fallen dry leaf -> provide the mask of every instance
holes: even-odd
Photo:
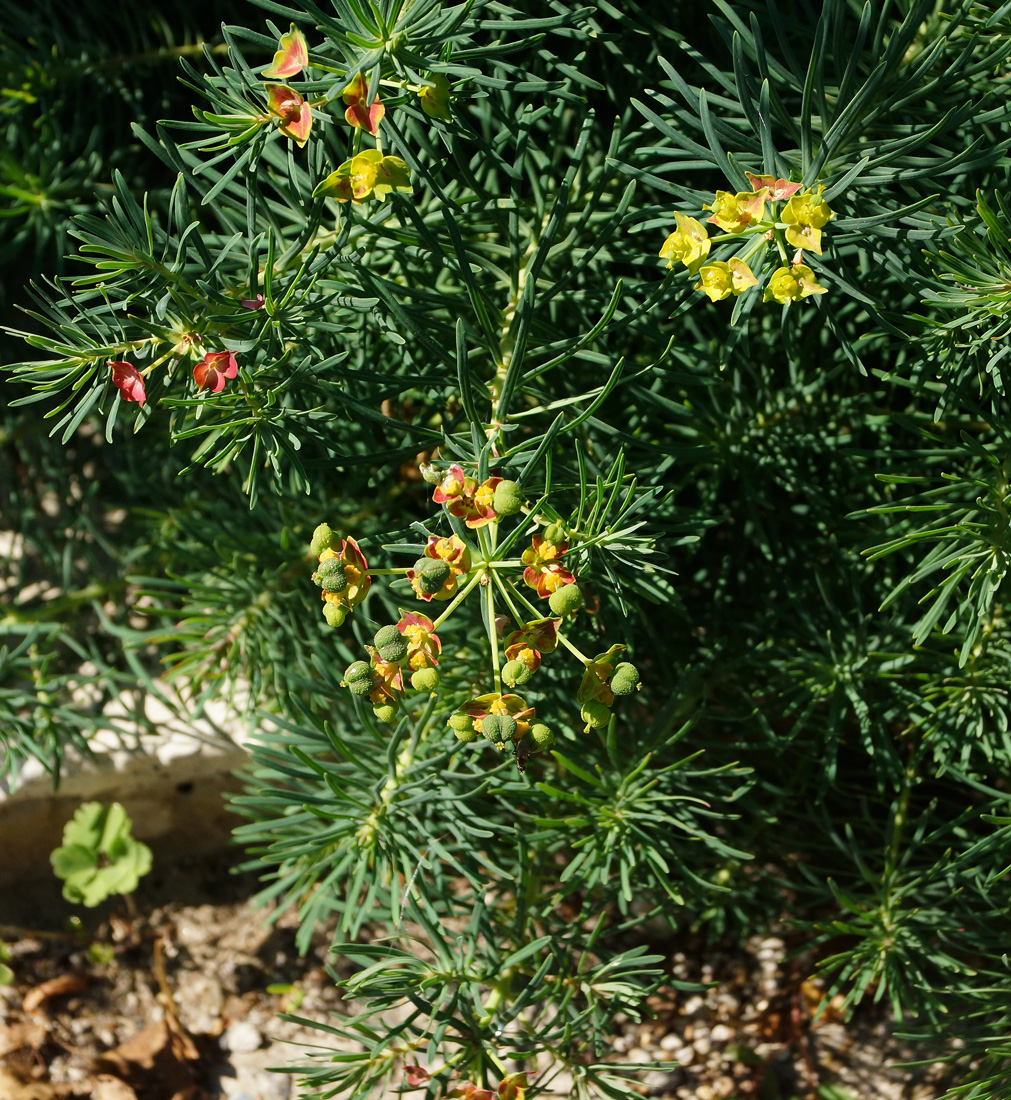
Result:
[[[171,1027],[165,1019],[148,1026],[121,1044],[95,1059],[95,1066],[101,1072],[114,1075],[145,1095],[146,1100],[203,1100],[205,1093],[195,1085],[193,1063],[200,1058],[199,1050],[191,1037],[177,1027]]]
[[[5,1100],[71,1100],[71,1097],[86,1096],[86,1092],[82,1094],[80,1087],[66,1083],[56,1084],[45,1082],[23,1082],[0,1065],[0,1096]]]
[[[110,1075],[100,1074],[94,1078],[92,1100],[137,1100],[137,1094],[131,1087],[118,1078]]]
[[[47,1029],[44,1024],[36,1022],[21,1022],[8,1025],[0,1022],[0,1058],[3,1058],[15,1051],[27,1049],[35,1052],[44,1044],[47,1034]]]
[[[25,1012],[34,1013],[48,1000],[54,997],[67,995],[79,992],[86,988],[89,980],[81,974],[68,973],[44,982],[30,990],[25,996],[22,1003],[22,1007]]]

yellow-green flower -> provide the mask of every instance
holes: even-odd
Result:
[[[690,274],[696,274],[711,247],[707,232],[703,225],[695,219],[676,211],[675,215],[677,227],[676,231],[668,236],[659,253],[660,257],[668,260],[667,267],[672,269],[674,260],[678,260],[686,266]]]
[[[787,241],[796,248],[811,250],[820,255],[822,251],[821,244],[821,230],[835,214],[821,197],[824,188],[820,184],[816,190],[793,196],[782,210],[781,221],[786,224],[785,236]]]
[[[812,269],[805,264],[794,264],[790,267],[781,267],[774,272],[764,293],[764,301],[774,299],[782,304],[800,300],[811,295],[826,293],[827,288],[817,283]]]
[[[735,256],[728,261],[715,261],[700,268],[700,281],[695,284],[695,289],[704,291],[713,302],[723,300],[732,294],[736,296],[758,281],[746,263]]]
[[[709,223],[714,223],[726,232],[735,233],[742,231],[753,222],[761,221],[764,215],[764,205],[770,194],[768,189],[764,187],[757,191],[732,194],[725,191],[717,191],[713,203],[703,208],[713,211],[713,216],[709,219]]]

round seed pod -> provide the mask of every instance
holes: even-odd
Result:
[[[406,658],[408,647],[407,641],[395,625],[388,625],[377,631],[374,637],[374,645],[380,657],[386,662],[398,664]]]
[[[451,570],[449,564],[443,560],[434,558],[424,557],[416,561],[413,568],[415,577],[422,592],[427,595],[434,595],[438,593],[450,575]]]
[[[373,713],[377,720],[384,723],[391,723],[396,720],[399,710],[399,705],[392,702],[386,702],[373,707]]]
[[[341,605],[327,601],[323,606],[323,615],[325,620],[330,627],[338,627],[342,625],[346,617],[347,613],[346,609]]]
[[[544,530],[542,537],[544,542],[553,545],[557,545],[566,541],[566,533],[564,527],[558,523],[550,523]]]
[[[366,697],[372,691],[375,682],[373,670],[366,661],[358,661],[349,666],[345,673],[342,685],[347,687],[354,695]]]
[[[473,724],[473,718],[469,715],[458,712],[451,715],[447,723],[453,730],[457,738],[463,742],[470,742],[476,740],[478,736]]]
[[[530,733],[530,737],[534,747],[534,751],[540,751],[551,747],[555,742],[555,736],[553,732],[549,727],[542,723],[536,723],[531,726]]]
[[[523,502],[523,494],[518,483],[510,480],[504,480],[497,485],[494,492],[492,505],[493,509],[498,516],[506,517],[516,514],[521,510]]]
[[[486,739],[495,744],[510,742],[517,729],[517,722],[509,715],[488,714],[481,722],[481,732]]]
[[[567,584],[551,593],[549,597],[549,606],[554,615],[563,616],[576,611],[582,606],[583,600],[581,591],[577,584]]]
[[[640,685],[640,676],[636,667],[628,662],[622,662],[616,666],[609,680],[609,687],[615,696],[622,696],[632,694]]]
[[[423,692],[435,693],[438,688],[440,680],[438,671],[434,668],[427,667],[418,670],[413,673],[411,677],[411,685],[415,690]]]
[[[323,551],[331,548],[336,537],[334,533],[327,523],[322,523],[315,528],[313,533],[310,545],[310,551],[314,556],[318,557]]]
[[[583,704],[581,711],[581,717],[585,724],[586,730],[606,727],[610,719],[611,711],[599,701],[591,700]]]
[[[526,683],[532,675],[532,670],[524,662],[514,659],[506,662],[501,671],[502,680],[510,687],[514,687]]]
[[[339,558],[328,558],[320,564],[313,576],[314,582],[325,591],[339,593],[347,587],[347,581],[344,564]]]

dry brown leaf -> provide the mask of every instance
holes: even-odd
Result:
[[[25,1012],[34,1013],[48,1000],[54,997],[67,995],[79,992],[86,988],[89,980],[82,974],[68,973],[44,982],[30,990],[25,996],[22,1003],[22,1007]]]
[[[46,1040],[47,1028],[43,1023],[26,1021],[7,1025],[0,1021],[0,1058],[5,1057],[15,1051],[26,1049],[38,1051]]]
[[[137,1100],[137,1095],[134,1089],[118,1078],[110,1075],[100,1074],[94,1078],[93,1085],[92,1100]]]
[[[95,1059],[95,1068],[120,1078],[136,1090],[140,1090],[150,1100],[203,1100],[203,1092],[194,1085],[194,1068],[189,1064],[199,1059],[200,1053],[192,1038],[180,1029],[163,1020],[148,1026],[118,1046]]]
[[[68,1083],[55,1084],[48,1082],[23,1082],[0,1065],[0,1096],[5,1100],[62,1100],[81,1095],[79,1087]]]

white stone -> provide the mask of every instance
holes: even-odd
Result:
[[[258,1029],[252,1024],[247,1021],[239,1021],[228,1027],[222,1035],[219,1042],[223,1049],[233,1052],[248,1052],[257,1050],[262,1042],[262,1037]]]
[[[667,1052],[671,1052],[679,1050],[684,1045],[681,1039],[676,1033],[669,1033],[661,1038],[659,1042],[660,1049]]]
[[[726,1043],[733,1039],[735,1034],[734,1029],[724,1024],[716,1024],[712,1029],[710,1033],[710,1037],[714,1043]]]

